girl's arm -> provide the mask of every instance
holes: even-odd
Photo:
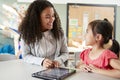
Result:
[[[115,69],[119,69],[120,71],[120,60],[118,59],[111,59],[110,61],[110,65]]]
[[[100,69],[92,65],[89,65],[87,68],[91,69],[91,72],[93,72],[101,74],[112,77],[116,78],[120,78],[120,60],[116,59],[111,59],[110,61],[110,65],[114,68],[112,70],[108,70]]]
[[[80,69],[83,64],[83,62],[81,60],[77,63],[76,68]]]

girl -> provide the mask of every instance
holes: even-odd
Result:
[[[79,64],[76,67],[80,69],[88,72],[92,72],[101,74],[117,78],[120,78],[120,60],[118,58],[120,48],[118,42],[114,39],[112,39],[112,32],[113,28],[110,22],[106,19],[104,20],[95,20],[89,23],[88,27],[86,31],[86,45],[88,46],[92,46],[92,48],[84,50],[80,55],[80,59],[81,59]],[[105,48],[105,45],[107,45],[107,48]]]

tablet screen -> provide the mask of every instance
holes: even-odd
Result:
[[[55,79],[53,80],[60,80],[76,72],[74,69],[60,68],[51,68],[53,69],[48,69],[34,73],[31,75],[34,77],[45,79],[51,80]]]

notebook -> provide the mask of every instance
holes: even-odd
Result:
[[[48,69],[37,72],[33,73],[32,76],[33,77],[39,78],[47,80],[62,80],[67,77],[71,75],[77,71],[73,69],[63,68],[50,68],[52,69]]]

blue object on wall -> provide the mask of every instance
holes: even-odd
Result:
[[[15,55],[15,51],[14,47],[9,44],[4,44],[6,45],[2,45],[4,46],[0,48],[0,54],[8,53],[11,54]]]
[[[8,32],[4,30],[0,30],[0,54],[7,54],[5,53],[10,54],[15,54],[14,40],[14,38],[10,36],[9,30]]]

